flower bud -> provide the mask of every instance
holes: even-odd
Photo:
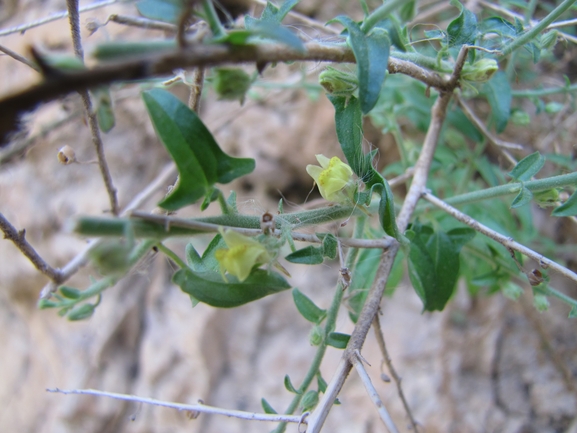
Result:
[[[318,325],[315,325],[311,330],[309,336],[309,343],[313,346],[319,346],[322,342],[323,339],[322,330]]]
[[[310,411],[315,408],[319,401],[319,397],[318,392],[313,390],[309,390],[303,397],[301,403],[302,408],[303,412],[307,412]]]
[[[540,312],[544,312],[548,310],[550,305],[550,304],[546,296],[546,295],[541,294],[537,293],[538,294],[535,294],[533,299],[533,303],[536,309]]]
[[[328,66],[324,71],[319,74],[319,83],[329,94],[337,96],[350,96],[358,89],[358,79],[355,74],[336,69]]]
[[[248,91],[253,81],[249,75],[244,70],[237,68],[217,68],[213,79],[215,92],[218,94],[219,99],[226,100],[239,100],[242,104],[244,101],[246,92]]]
[[[463,80],[475,82],[484,82],[489,80],[499,69],[496,60],[487,58],[485,58],[478,61],[471,65],[465,63],[461,76]]]
[[[546,50],[551,49],[554,47],[557,41],[558,37],[558,31],[556,30],[551,30],[543,35],[541,39],[541,47]]]

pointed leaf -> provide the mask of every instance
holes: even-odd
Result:
[[[321,393],[325,393],[325,392],[327,388],[327,383],[323,378],[320,372],[318,372],[317,375],[317,383],[318,391]]]
[[[521,182],[529,180],[541,170],[545,162],[545,158],[538,152],[534,152],[526,157],[519,161],[508,175],[514,179]]]
[[[209,131],[195,113],[173,95],[165,90],[153,89],[142,94],[144,101],[158,135],[176,163],[179,173],[179,181],[169,195],[158,204],[168,210],[176,210],[186,205],[194,203],[210,191],[214,182],[227,183],[254,170],[254,159],[234,158],[227,155],[222,151]]]
[[[320,308],[315,305],[314,302],[296,288],[292,290],[294,302],[300,314],[307,320],[313,323],[318,324],[325,318],[327,313],[326,310]]]
[[[461,10],[461,14],[456,19],[451,22],[447,28],[447,33],[449,37],[449,47],[459,47],[465,44],[474,45],[477,34],[477,18],[472,12],[463,7],[460,3],[456,2]]]
[[[522,187],[522,188],[517,195],[511,204],[510,208],[518,208],[524,205],[529,203],[532,200],[533,196],[532,192],[525,187]]]
[[[299,394],[299,393],[295,387],[294,387],[288,374],[284,376],[284,385],[286,389],[290,392],[295,394]]]
[[[503,71],[498,71],[493,76],[484,86],[483,90],[487,98],[492,110],[492,117],[495,122],[496,130],[499,133],[503,132],[507,125],[510,116],[512,95],[510,85],[506,75]]]
[[[345,26],[349,33],[349,41],[357,63],[357,73],[359,81],[359,95],[360,105],[363,113],[366,114],[374,107],[380,94],[381,88],[387,73],[390,48],[390,40],[387,31],[381,28],[375,27],[367,35],[362,31],[360,25],[355,22],[347,16],[338,16],[334,21],[339,22]]]
[[[263,397],[261,400],[261,404],[265,413],[268,414],[276,414],[278,413]]]
[[[327,344],[338,349],[345,349],[350,339],[350,335],[342,333],[332,332],[328,335],[327,340]]]
[[[569,198],[565,203],[553,210],[552,215],[558,217],[562,217],[573,216],[577,215],[577,189]]]
[[[229,276],[230,283],[224,282],[220,274],[213,272],[194,272],[190,269],[181,269],[174,274],[172,281],[176,284],[185,292],[202,302],[215,307],[224,308],[233,308],[261,298],[273,294],[289,289],[290,286],[283,277],[276,273],[258,269],[253,271],[246,280],[240,283],[234,277]]]
[[[324,257],[328,257],[329,259],[334,260],[337,256],[337,250],[338,242],[336,238],[333,234],[327,233],[329,234],[325,234],[322,238],[323,242],[322,243],[322,253]]]
[[[193,270],[198,272],[201,271],[205,271],[206,269],[203,264],[200,256],[192,244],[193,243],[188,243],[185,249],[185,253],[186,259],[188,266],[192,268]]]
[[[138,12],[143,16],[147,18],[176,24],[182,12],[183,6],[183,0],[140,0],[136,5]]]
[[[318,247],[311,246],[307,246],[290,254],[285,257],[286,260],[292,263],[304,264],[311,265],[321,264],[324,260],[322,250],[322,248]]]
[[[285,0],[280,7],[275,6],[272,2],[268,1],[261,15],[260,19],[256,19],[250,16],[249,15],[245,16],[245,25],[247,29],[252,29],[256,25],[260,23],[280,23],[290,11],[300,0]]]

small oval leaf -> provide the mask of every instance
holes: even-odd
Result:
[[[295,287],[292,292],[294,301],[297,308],[300,314],[307,320],[313,323],[318,324],[325,318],[327,313],[326,310],[320,308],[315,305],[313,301],[301,292]]]
[[[288,374],[284,376],[284,385],[286,389],[290,392],[295,394],[299,394],[299,393],[293,385],[290,378]]]
[[[518,181],[528,181],[541,170],[545,162],[545,158],[538,152],[534,152],[526,157],[519,161],[508,175],[514,179]]]
[[[307,246],[288,255],[284,258],[289,262],[301,264],[314,265],[323,263],[323,252],[322,248],[311,246]]]
[[[349,341],[350,337],[350,335],[342,333],[334,332],[333,332],[328,335],[327,342],[327,344],[338,349],[345,349]]]
[[[517,208],[529,203],[532,199],[533,195],[530,190],[529,190],[525,187],[523,187],[513,201],[510,207],[513,208]]]
[[[65,297],[69,299],[76,299],[80,298],[81,294],[81,292],[77,289],[72,287],[66,286],[61,286],[59,289],[60,294]]]
[[[259,269],[253,270],[247,279],[240,283],[232,276],[228,277],[231,282],[227,283],[223,281],[222,277],[219,273],[211,272],[194,272],[190,269],[180,269],[174,275],[172,279],[183,291],[191,295],[199,301],[215,307],[224,308],[233,308],[288,289],[291,287],[283,277],[276,273]]]
[[[95,310],[95,306],[92,304],[85,304],[72,310],[67,316],[70,321],[77,321],[86,319],[92,316]]]
[[[558,217],[562,217],[573,216],[577,215],[577,189],[569,198],[565,203],[553,210],[552,215]]]
[[[261,404],[265,413],[268,414],[277,414],[278,412],[268,403],[266,399],[262,398],[261,399]]]

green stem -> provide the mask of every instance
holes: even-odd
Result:
[[[336,321],[344,292],[342,284],[339,280],[330,308],[327,313],[324,330],[324,338],[318,348],[312,363],[308,370],[302,383],[298,389],[297,393],[287,408],[284,414],[293,414],[298,407],[303,396],[319,371],[327,346],[326,342],[330,333],[335,329]],[[355,248],[351,248],[348,252],[346,260],[346,265],[351,272],[355,264],[359,250]],[[354,236],[361,237],[363,233],[366,219],[366,217],[359,217],[356,221]],[[283,433],[286,428],[286,423],[280,423],[272,433]]]
[[[453,69],[452,65],[445,61],[441,61],[439,66],[437,58],[426,56],[416,52],[405,52],[395,51],[391,53],[391,57],[397,58],[397,59],[409,61],[413,63],[431,70],[444,73],[451,73]]]
[[[156,245],[159,250],[175,262],[181,269],[184,269],[189,268],[188,267],[184,261],[173,251],[164,245],[164,244],[160,242],[156,244]]]
[[[525,25],[529,25],[531,21],[531,19],[533,15],[537,5],[537,0],[530,0],[529,4],[527,7],[525,14],[525,19],[524,21]]]
[[[464,204],[517,193],[521,190],[523,186],[534,192],[574,185],[577,185],[577,172],[556,176],[544,179],[529,181],[522,183],[516,183],[508,184],[451,197],[445,200],[448,204],[454,205]]]
[[[380,21],[386,18],[397,8],[401,6],[407,2],[404,0],[390,0],[379,7],[375,10],[366,18],[361,26],[361,30],[366,34]]]
[[[209,25],[215,39],[222,38],[226,36],[226,32],[219,19],[213,4],[211,0],[202,0],[202,6],[204,13],[204,18]]]
[[[149,238],[162,239],[175,236],[190,236],[207,232],[196,229],[172,226],[138,219],[117,219],[90,217],[78,218],[75,229],[76,232],[85,236],[124,236],[126,224],[131,224],[136,238]],[[363,214],[358,207],[348,206],[333,206],[314,210],[278,215],[276,219],[278,228],[288,225],[291,229],[316,225]],[[191,220],[226,226],[246,228],[260,228],[260,217],[237,214],[230,214],[213,217],[197,218]]]
[[[519,37],[502,48],[499,59],[502,59],[517,49],[529,42],[545,29],[556,19],[572,6],[576,0],[565,0],[534,27],[530,29]]]
[[[575,92],[577,91],[577,83],[569,86],[552,88],[541,89],[519,90],[512,90],[512,96],[517,97],[537,97]]]

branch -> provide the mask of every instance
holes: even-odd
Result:
[[[244,228],[204,222],[186,219],[135,211],[131,213],[130,216],[163,225],[165,227],[173,226],[178,227],[189,228],[206,232],[217,232],[221,229],[231,230],[249,236],[256,236],[262,234],[262,230],[258,229]],[[392,237],[386,236],[384,238],[376,239],[352,238],[346,238],[338,237],[337,239],[345,246],[355,248],[375,248],[388,249],[396,242]],[[303,242],[318,243],[322,243],[322,239],[318,238],[315,234],[308,234],[296,232],[292,232],[291,235],[294,240]],[[275,229],[272,234],[278,237],[283,234],[283,230]]]
[[[352,358],[352,362],[371,399],[375,405],[383,422],[390,433],[399,433],[397,428],[373,385],[369,376],[364,367],[362,357],[357,349],[355,352],[356,356]]]
[[[176,403],[130,395],[102,391],[90,389],[64,390],[55,388],[45,390],[52,393],[91,395],[141,403],[176,409],[180,411],[189,411],[193,413],[204,413],[222,415],[248,420],[258,421],[302,423],[307,423],[302,416],[294,416],[278,414],[261,414],[235,410],[231,410],[219,408],[202,404],[189,405],[189,404]]]
[[[118,202],[116,192],[104,152],[104,146],[101,137],[97,118],[93,108],[91,97],[87,89],[81,89],[80,94],[88,120],[93,142],[97,155],[98,162],[100,170],[109,198],[112,213],[118,216]],[[75,55],[82,60],[84,59],[84,53],[81,40],[80,25],[80,20],[78,6],[78,0],[67,0],[67,4],[72,37]]]
[[[15,227],[11,225],[9,221],[0,212],[0,228],[4,234],[4,238],[11,240],[14,244],[32,263],[38,270],[52,280],[56,284],[60,283],[63,279],[62,271],[58,269],[53,268],[46,263],[42,258],[28,242],[25,238],[25,230],[18,231]]]
[[[393,366],[392,361],[389,355],[384,338],[381,328],[379,317],[378,313],[373,320],[373,328],[377,341],[379,347],[390,374],[393,378],[397,387],[398,395],[401,400],[407,415],[410,421],[413,432],[419,433],[418,427],[404,394],[401,383],[401,378],[398,374]]]
[[[476,220],[454,208],[442,200],[434,196],[429,191],[425,191],[421,194],[423,198],[465,224],[477,231],[503,245],[509,250],[517,251],[536,261],[542,268],[549,268],[574,281],[577,282],[577,274],[536,252],[515,241],[511,238],[503,235],[478,222]]]
[[[337,369],[324,395],[309,420],[308,433],[319,433],[326,418],[351,369],[353,357],[356,351],[361,349],[374,318],[378,311],[380,303],[394,260],[400,245],[396,243],[383,253],[375,278],[349,342]],[[397,222],[400,233],[404,232],[419,199],[425,187],[431,163],[445,117],[448,105],[453,91],[441,93],[432,108],[432,119],[419,158],[416,163],[412,183],[398,218]]]
[[[2,45],[0,45],[0,52],[4,53],[10,57],[28,66],[38,72],[40,72],[40,68],[35,64],[26,58],[17,53]]]
[[[5,36],[16,33],[24,34],[28,30],[45,24],[54,21],[68,17],[68,11],[64,11],[60,12],[57,12],[39,20],[24,24],[16,27],[10,28],[0,31],[0,37]],[[83,12],[92,10],[100,8],[117,3],[121,3],[123,0],[106,0],[104,1],[98,2],[88,5],[79,8],[79,12]]]
[[[134,210],[139,207],[155,193],[159,190],[164,187],[168,180],[176,175],[176,167],[173,163],[169,163],[162,171],[159,175],[138,194],[132,200],[126,207],[120,215],[125,216]],[[58,283],[54,282],[45,285],[40,294],[40,299],[46,299],[57,289],[57,285],[64,282],[77,272],[80,268],[86,264],[89,252],[96,246],[100,244],[102,239],[92,241],[78,254],[61,269],[61,279]]]
[[[122,81],[137,80],[169,74],[176,69],[182,68],[214,66],[225,63],[269,63],[291,61],[322,61],[344,63],[353,63],[355,59],[351,49],[343,45],[325,44],[310,42],[305,44],[306,52],[296,51],[286,46],[274,44],[244,46],[191,44],[184,50],[164,51],[143,57],[131,57],[126,60],[97,66],[93,68],[75,72],[63,72],[55,70],[54,74],[41,83],[0,100],[0,112],[4,113],[0,120],[0,146],[8,140],[8,135],[18,128],[18,120],[22,114],[35,108],[38,104],[48,102],[74,92]],[[450,88],[446,81],[436,73],[429,71],[410,62],[390,57],[388,68],[390,73],[403,73],[442,91]]]
[[[464,113],[471,122],[478,128],[488,141],[497,147],[507,149],[522,150],[524,149],[522,145],[515,143],[511,143],[500,139],[496,137],[489,131],[485,125],[476,115],[472,109],[459,95],[455,95],[457,101],[461,107]],[[517,162],[508,152],[504,152],[505,155],[514,166]]]

